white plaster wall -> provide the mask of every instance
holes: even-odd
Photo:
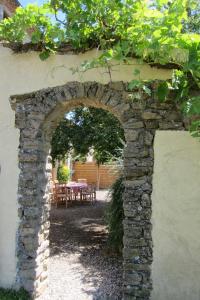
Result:
[[[78,74],[72,75],[70,68],[79,66],[81,62],[91,57],[95,57],[98,53],[93,51],[80,55],[56,55],[43,62],[38,58],[38,53],[34,52],[25,54],[13,54],[11,50],[4,48],[0,45],[0,165],[1,169],[0,174],[0,286],[9,287],[13,285],[15,281],[16,270],[15,241],[17,227],[18,223],[17,212],[17,188],[19,171],[17,158],[18,152],[19,131],[14,128],[14,113],[11,109],[9,102],[10,95],[17,94],[21,94],[53,86],[65,84],[69,81],[98,81],[104,83],[108,82],[109,78],[104,69],[98,70],[96,69],[88,72],[83,75]],[[133,68],[141,69],[141,78],[146,79],[165,79],[171,77],[171,71],[154,69],[144,64],[138,65],[137,61],[133,60],[131,66],[115,66],[112,75],[112,80],[117,81],[121,80],[126,81],[133,79]]]
[[[153,181],[152,209],[153,239],[153,263],[152,267],[153,287],[152,300],[200,300],[200,142],[190,136],[188,132],[162,131],[157,131],[154,144],[155,158]]]

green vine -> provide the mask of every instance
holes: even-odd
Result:
[[[41,51],[40,58],[45,60],[52,53],[56,53],[63,44],[69,45],[77,52],[87,51],[88,49],[97,48],[101,51],[98,58],[86,62],[79,68],[84,72],[89,69],[102,66],[106,68],[111,76],[112,61],[129,64],[132,57],[152,65],[170,66],[174,69],[172,81],[159,83],[157,94],[160,101],[166,101],[170,88],[176,92],[175,101],[181,105],[184,112],[194,119],[191,129],[195,136],[199,136],[200,121],[197,119],[200,114],[200,98],[199,94],[200,82],[200,19],[199,15],[200,7],[199,0],[156,0],[152,1],[134,0],[52,0],[42,6],[30,5],[24,8],[18,8],[12,18],[6,19],[0,23],[0,40],[10,44],[22,44],[27,38],[32,45],[37,45]],[[136,88],[143,89],[145,93],[150,94],[147,85],[139,79],[130,82],[130,88]]]

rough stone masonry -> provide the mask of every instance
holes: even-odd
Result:
[[[141,300],[146,300],[150,298],[152,288],[151,273],[152,253],[153,249],[151,233],[151,205],[152,179],[154,160],[153,143],[156,130],[185,130],[185,124],[181,114],[175,105],[172,93],[164,103],[160,103],[156,98],[155,90],[157,82],[150,83],[151,96],[137,90],[129,92],[127,83],[117,82],[104,85],[94,82],[70,82],[65,85],[46,89],[23,95],[12,96],[10,102],[16,113],[15,124],[20,131],[19,156],[19,165],[20,171],[18,189],[19,214],[20,222],[17,237],[17,248],[18,268],[16,284],[23,287],[31,293],[34,299],[41,294],[47,285],[47,274],[49,250],[49,212],[50,208],[49,193],[49,180],[51,169],[49,153],[51,138],[54,130],[66,112],[80,105],[98,107],[108,110],[118,117],[125,131],[126,143],[124,154],[125,191],[124,196],[124,235],[123,266],[124,270],[123,283],[124,288],[123,293],[124,299]]]

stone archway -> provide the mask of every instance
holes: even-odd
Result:
[[[50,210],[48,181],[51,169],[48,157],[52,133],[65,112],[81,104],[103,108],[110,111],[119,118],[124,129],[127,143],[124,153],[125,190],[124,199],[124,211],[125,215],[124,226],[124,249],[123,254],[124,276],[124,299],[149,299],[152,289],[151,274],[152,252],[151,223],[151,205],[152,179],[154,159],[153,142],[156,129],[166,129],[185,130],[181,115],[170,101],[163,104],[158,102],[152,97],[142,94],[138,98],[138,92],[128,92],[127,83],[117,82],[105,85],[94,82],[70,82],[63,86],[50,88],[24,95],[11,97],[11,104],[16,113],[15,126],[20,129],[19,164],[20,171],[18,187],[19,216],[20,220],[17,241],[18,272],[17,277],[18,284],[36,296],[40,294],[46,286],[47,276],[47,264],[49,253],[48,233],[49,229],[49,208]],[[154,83],[151,87],[153,95]]]

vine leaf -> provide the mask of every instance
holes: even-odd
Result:
[[[144,92],[148,95],[151,96],[151,91],[146,85],[142,85],[144,86],[142,87]]]
[[[193,121],[190,127],[190,132],[193,137],[200,137],[200,120],[195,120],[197,121]]]
[[[40,59],[44,61],[45,60],[49,57],[51,53],[50,52],[49,50],[46,50],[42,51],[39,55]]]
[[[157,90],[157,96],[159,101],[164,102],[166,99],[169,93],[169,87],[167,82],[165,81],[163,82],[161,82],[158,87]]]
[[[188,100],[186,104],[185,111],[189,116],[194,115],[200,115],[200,96],[196,96],[198,97],[193,97]]]
[[[134,89],[142,87],[141,86],[141,81],[139,80],[134,80],[130,81],[130,83],[128,85],[129,90],[133,90]]]

